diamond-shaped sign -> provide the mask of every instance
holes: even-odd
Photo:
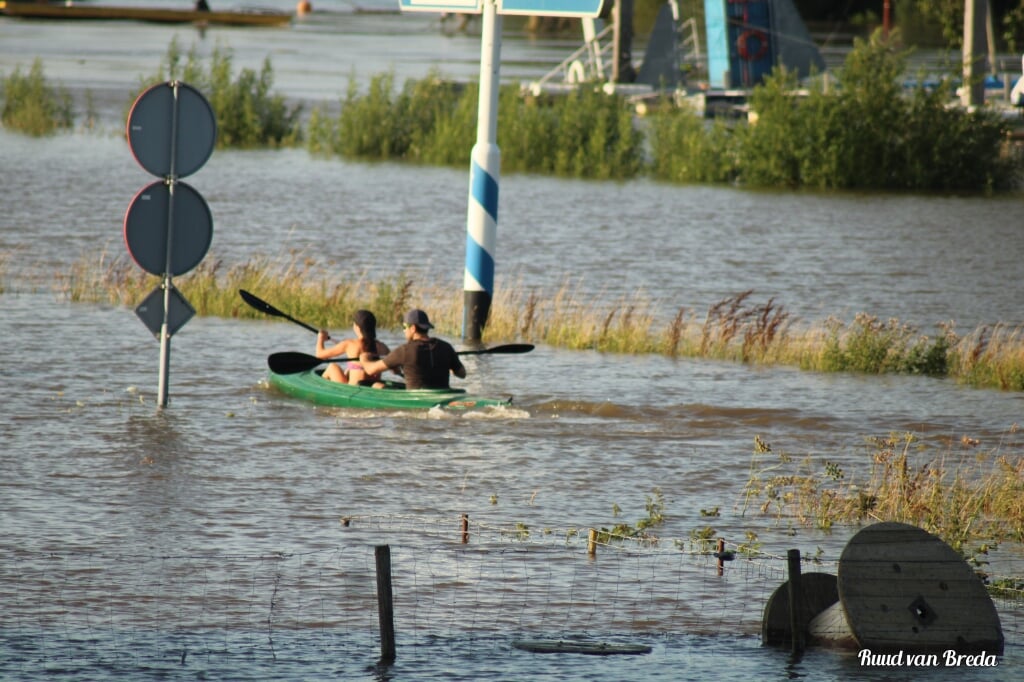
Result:
[[[137,315],[154,335],[159,337],[163,325],[164,313],[164,291],[163,287],[156,287],[135,310]],[[170,302],[168,314],[168,335],[172,336],[190,319],[195,315],[195,311],[182,294],[176,289],[172,288],[170,292]]]

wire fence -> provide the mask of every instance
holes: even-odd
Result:
[[[594,537],[577,529],[531,531],[519,526],[468,525],[465,520],[391,516],[346,518],[338,547],[297,553],[153,555],[9,552],[0,566],[0,604],[5,612],[0,634],[0,672],[111,661],[128,656],[137,661],[176,662],[192,655],[275,659],[300,634],[305,648],[332,652],[356,639],[364,650],[373,647],[380,637],[374,546],[389,545],[391,552],[395,627],[399,644],[434,638],[458,640],[528,637],[562,638],[627,638],[639,635],[758,635],[766,602],[787,577],[787,558],[755,551],[727,541],[720,561],[715,543],[645,538]],[[1001,583],[1010,586],[994,598],[1006,641],[1019,643],[1024,626],[1024,559],[1010,558],[1001,564]],[[836,574],[837,560],[819,558],[803,570]]]

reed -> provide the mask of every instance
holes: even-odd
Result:
[[[538,289],[513,279],[498,282],[485,332],[489,342],[520,340],[577,350],[703,358],[767,365],[787,365],[820,372],[897,373],[949,377],[973,386],[1024,391],[1024,327],[986,326],[960,337],[948,323],[933,337],[895,319],[885,320],[859,313],[850,324],[833,317],[819,323],[798,322],[773,298],[759,302],[751,289],[713,303],[704,314],[654,299],[643,291],[609,302],[606,293],[583,294],[580,281],[565,280],[554,292]],[[403,311],[414,305],[428,310],[441,335],[461,334],[464,299],[458,282],[440,280],[427,274],[402,272],[383,276],[364,272],[338,277],[338,263],[324,263],[297,251],[273,259],[261,257],[229,267],[209,256],[193,272],[174,281],[199,314],[241,318],[261,317],[239,299],[238,289],[248,289],[294,316],[323,327],[348,328],[355,309],[366,308],[376,312],[381,329],[398,328]],[[98,301],[121,305],[137,305],[158,283],[158,279],[142,272],[125,256],[111,258],[104,253],[79,259],[61,280],[62,292],[72,301]]]
[[[1024,391],[1024,330],[1020,327],[1012,328],[1002,324],[984,326],[957,341],[950,352],[950,372],[966,384],[981,387],[995,387],[1005,390]]]
[[[46,78],[41,60],[37,58],[33,62],[27,74],[22,73],[21,66],[16,66],[13,73],[3,79],[0,90],[3,100],[3,107],[0,111],[0,121],[5,127],[31,136],[40,137],[51,135],[61,130],[71,130],[74,126],[75,114],[71,96],[65,88],[51,85]]]
[[[967,437],[928,447],[913,433],[896,433],[868,439],[868,475],[860,481],[833,462],[809,456],[798,460],[784,453],[773,453],[771,446],[757,436],[748,481],[744,489],[743,514],[757,502],[759,513],[827,530],[838,524],[857,524],[869,521],[898,521],[916,525],[936,535],[977,565],[984,563],[983,556],[1003,542],[1024,542],[1024,459],[1001,455],[998,446],[990,452],[979,452],[979,440]],[[1009,430],[1014,434],[1020,427],[1014,423]]]

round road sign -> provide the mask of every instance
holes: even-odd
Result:
[[[206,254],[212,241],[213,226],[211,213],[206,202],[200,194],[186,183],[180,182],[169,185],[162,181],[157,181],[141,189],[129,205],[124,222],[124,237],[129,253],[140,267],[151,274],[177,276],[188,272],[198,264]],[[170,230],[170,273],[166,272],[168,268],[168,224],[173,220]],[[173,213],[170,212],[173,197]]]
[[[192,86],[179,82],[168,82],[155,85],[140,94],[133,105],[127,120],[127,137],[130,148],[138,163],[147,171],[159,177],[186,177],[202,167],[212,154],[216,138],[216,119],[211,106],[204,96]],[[172,140],[172,130],[177,119],[176,139]]]

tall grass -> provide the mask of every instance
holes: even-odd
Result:
[[[782,452],[773,452],[771,445],[756,436],[749,478],[744,490],[743,513],[754,510],[787,521],[827,530],[836,525],[878,521],[896,521],[917,525],[938,536],[975,563],[984,563],[982,556],[1003,541],[1024,542],[1024,458],[1002,454],[997,447],[989,452],[979,451],[980,441],[966,436],[939,446],[927,446],[913,433],[896,433],[868,439],[866,457],[867,476],[858,477],[833,462],[809,456],[799,459]],[[1009,426],[1010,434],[1019,431],[1019,424]]]
[[[41,60],[37,58],[33,62],[27,74],[23,74],[20,66],[15,67],[13,73],[3,79],[0,94],[3,98],[3,107],[0,111],[0,121],[6,128],[37,137],[49,136],[61,130],[73,129],[75,114],[71,96],[65,88],[51,85],[46,78]]]
[[[757,302],[751,289],[716,302],[703,313],[653,299],[644,292],[609,302],[600,294],[585,296],[576,282],[566,281],[555,291],[544,291],[513,283],[499,283],[484,334],[489,342],[518,339],[560,347],[608,352],[706,358],[754,364],[796,366],[810,371],[915,374],[951,378],[975,386],[1024,392],[1024,327],[984,326],[961,337],[950,325],[942,325],[933,337],[895,319],[884,321],[864,313],[847,323],[833,317],[818,323],[797,322],[774,298]],[[175,283],[200,314],[252,319],[263,316],[240,301],[237,289],[247,289],[298,318],[319,326],[347,328],[356,308],[375,310],[382,329],[398,328],[403,311],[414,304],[427,309],[443,335],[461,334],[463,299],[458,284],[402,272],[387,277],[365,273],[339,279],[334,266],[296,253],[277,259],[262,257],[230,267],[211,257]],[[157,278],[141,272],[125,255],[112,259],[103,254],[78,260],[62,280],[63,293],[72,301],[98,301],[134,306],[159,283]]]

